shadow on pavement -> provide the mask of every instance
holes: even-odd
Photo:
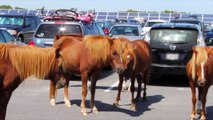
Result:
[[[160,101],[165,98],[161,95],[156,95],[152,96],[147,96],[147,101],[144,101],[136,103],[136,111],[135,111],[131,109],[130,108],[130,104],[122,104],[117,107],[112,104],[104,103],[100,101],[95,101],[96,105],[97,109],[98,107],[99,112],[121,112],[129,115],[135,117],[142,115],[143,113],[147,111],[151,111],[153,109],[148,107],[152,105],[152,104],[160,102]],[[74,105],[74,104],[80,107],[81,101],[82,100],[71,100],[72,105]],[[89,103],[91,101],[87,100],[86,99],[86,103],[87,111],[90,112],[91,108],[90,110]],[[64,102],[59,102],[56,104],[64,104]],[[125,108],[126,107],[128,108]]]

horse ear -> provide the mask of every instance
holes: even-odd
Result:
[[[62,35],[57,35],[59,34],[55,35],[54,40],[55,43],[61,36]]]

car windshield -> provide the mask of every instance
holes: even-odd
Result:
[[[113,35],[118,35],[133,36],[139,36],[139,34],[138,27],[134,26],[114,26],[111,31],[110,34]]]
[[[6,25],[4,24],[9,25],[23,25],[24,22],[24,18],[20,17],[12,16],[0,16],[0,24],[2,25]]]
[[[35,34],[35,37],[40,38],[54,38],[56,34],[62,33],[67,34],[82,34],[82,31],[80,26],[79,25],[67,24],[66,25],[62,24],[42,24],[38,29]]]
[[[144,27],[152,27],[154,24],[161,23],[163,22],[147,22],[146,26]]]
[[[162,29],[154,29],[156,30],[151,30],[150,33],[150,43],[153,44],[153,43],[156,44],[184,44],[197,42],[198,31],[193,30],[189,30],[185,29],[187,30],[180,29],[182,30],[176,29],[178,30]]]

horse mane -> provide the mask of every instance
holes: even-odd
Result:
[[[208,58],[208,54],[206,49],[204,47],[196,46],[197,47],[193,47],[193,54],[191,60],[192,74],[192,79],[195,80],[196,76],[196,66],[199,64],[201,64],[201,62],[207,62]]]
[[[32,46],[24,46],[20,47],[20,46],[9,45],[5,44],[5,45],[0,44],[0,53],[1,59],[9,59],[17,71],[20,76],[21,79],[23,80],[31,75],[35,75],[36,77],[40,79],[46,77],[52,69],[53,69],[57,66],[59,66],[61,62],[56,60],[55,57],[55,49],[53,48],[40,48]]]
[[[86,48],[88,48],[91,53],[92,54],[99,60],[103,61],[105,63],[107,60],[107,58],[110,53],[110,45],[108,37],[105,37],[101,35],[86,35],[85,37],[84,35],[83,42]]]
[[[81,34],[59,34],[54,37],[54,42],[63,37],[73,37],[81,41],[82,41],[82,38],[85,37]]]

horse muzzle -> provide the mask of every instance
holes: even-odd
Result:
[[[202,87],[206,85],[206,80],[198,80],[197,83],[198,86]]]
[[[116,73],[121,74],[124,72],[124,69],[120,68],[117,68],[115,69]]]

